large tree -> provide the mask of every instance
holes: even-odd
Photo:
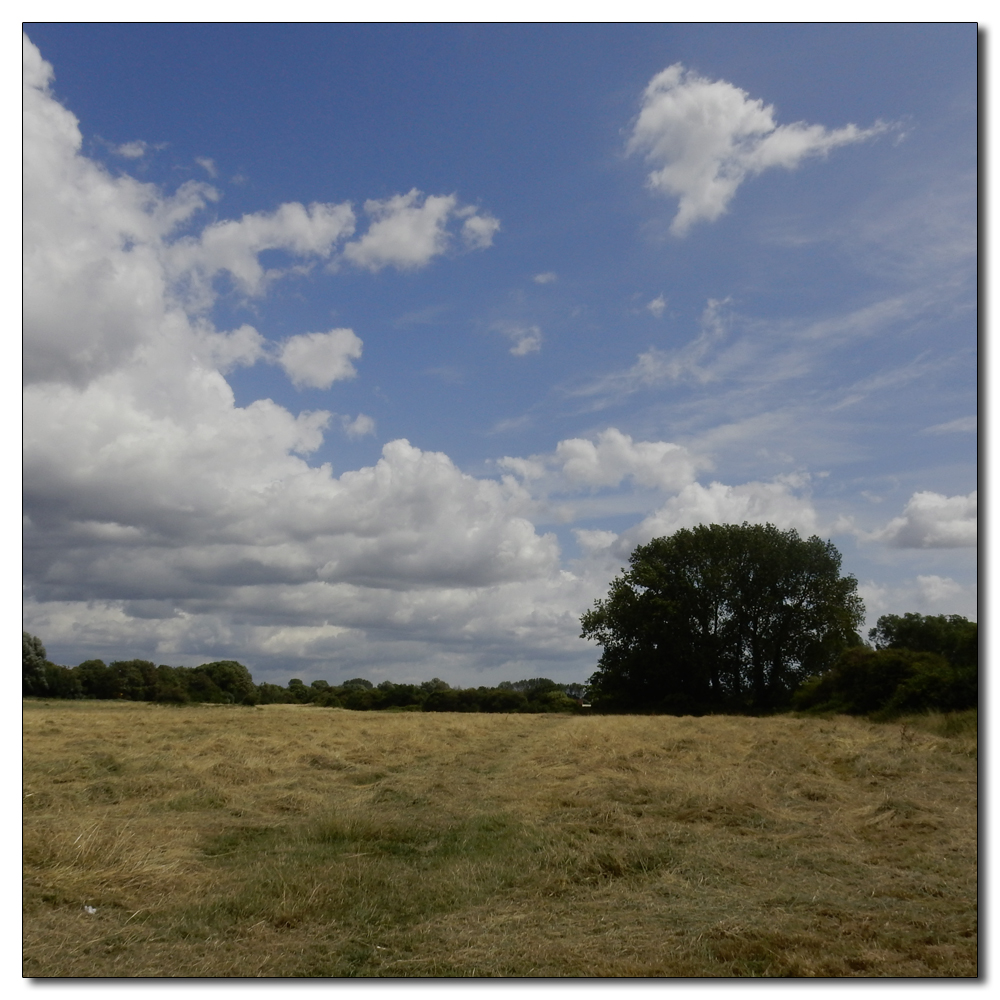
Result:
[[[596,672],[590,679],[592,696],[607,708],[692,713],[712,711],[769,711],[784,707],[801,679],[826,669],[844,647],[861,642],[857,634],[865,613],[855,578],[840,574],[841,557],[834,545],[815,536],[803,540],[793,528],[783,532],[773,525],[702,525],[638,546],[630,557],[630,568],[612,582],[608,597],[582,616],[583,635],[605,647]]]

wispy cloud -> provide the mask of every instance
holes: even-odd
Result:
[[[396,318],[393,322],[393,326],[399,329],[411,326],[420,326],[431,325],[436,322],[452,308],[449,304],[435,304],[408,312]]]
[[[540,351],[542,343],[542,332],[539,326],[505,322],[499,322],[493,325],[493,329],[501,333],[513,342],[509,352],[515,356],[522,356]]]
[[[140,159],[147,153],[148,145],[145,141],[139,140],[135,140],[114,147],[114,151],[120,156],[130,159]]]
[[[924,351],[916,358],[905,364],[891,367],[860,380],[845,388],[846,395],[830,408],[836,410],[852,406],[872,395],[893,388],[899,388],[923,377],[940,366],[940,360],[930,358],[930,351]]]
[[[653,347],[639,354],[634,364],[626,369],[609,373],[566,391],[571,397],[594,397],[601,407],[635,393],[666,384],[682,383],[697,386],[722,383],[760,395],[776,384],[803,378],[824,370],[824,358],[851,342],[880,335],[908,318],[919,314],[932,296],[925,289],[905,296],[893,296],[839,315],[811,321],[765,321],[736,313],[731,299],[709,300],[700,318],[697,334],[685,345],[672,351]],[[854,391],[858,397],[876,386],[876,377],[859,381]],[[907,366],[908,377],[918,376],[923,357]]]
[[[975,416],[967,416],[925,428],[920,433],[934,435],[956,433],[975,433],[978,428],[978,418]]]

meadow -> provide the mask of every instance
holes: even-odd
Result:
[[[977,726],[975,713],[920,716],[882,725],[855,718],[506,715],[350,711],[299,705],[216,706],[27,699],[24,703],[24,976],[203,977],[569,977],[971,977],[977,974]]]

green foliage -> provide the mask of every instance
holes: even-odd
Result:
[[[24,696],[43,696],[49,693],[46,675],[47,654],[44,646],[39,638],[26,632],[22,632],[22,691]]]
[[[221,693],[223,701],[241,704],[256,704],[258,700],[256,687],[247,668],[236,661],[224,660],[201,665],[195,670],[207,676]]]
[[[277,704],[288,703],[294,701],[287,689],[275,684],[264,682],[256,686],[260,704]]]
[[[149,661],[135,659],[126,661],[113,661],[108,668],[115,687],[113,696],[135,701],[154,700],[158,678],[156,665]]]
[[[795,530],[780,531],[774,525],[702,525],[637,547],[630,557],[630,569],[612,582],[608,597],[582,616],[582,635],[605,647],[596,672],[590,680],[592,698],[605,710],[638,710],[690,714],[718,711],[766,712],[784,708],[801,679],[826,669],[844,647],[854,642],[865,612],[853,577],[840,575],[841,556],[833,544],[813,536],[803,541]]]
[[[810,679],[794,697],[794,707],[805,710],[830,711],[891,717],[908,712],[958,712],[978,705],[978,625],[959,615],[924,616],[908,612],[903,615],[883,615],[869,633],[877,648],[859,646],[845,651],[829,672]]]
[[[869,638],[874,642],[877,649],[908,649],[921,652],[932,652],[944,657],[956,668],[978,667],[978,624],[958,615],[923,616],[912,612],[902,615],[885,615],[879,618],[875,628],[869,630]]]
[[[359,688],[368,690],[372,690],[375,686],[371,682],[363,678],[355,678],[343,682],[342,687],[347,688]]]
[[[509,713],[526,711],[528,707],[528,698],[523,692],[503,689],[503,682],[498,688],[486,693],[480,701],[481,711],[493,713]]]
[[[72,669],[47,662],[45,662],[45,673],[46,695],[53,698],[77,699],[83,697],[82,685]]]
[[[118,691],[117,682],[113,674],[103,660],[98,659],[86,660],[77,666],[74,671],[80,680],[84,696],[92,698],[105,699],[116,698]]]
[[[802,710],[851,714],[874,714],[888,718],[905,712],[938,711],[943,712],[958,711],[976,706],[978,696],[975,677],[967,668],[956,668],[938,653],[895,648],[873,649],[862,645],[844,651],[829,671],[806,682],[793,698],[793,707]]]

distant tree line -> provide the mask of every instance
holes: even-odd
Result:
[[[358,677],[336,685],[320,679],[308,684],[294,677],[286,687],[268,682],[255,684],[248,669],[237,661],[221,660],[191,668],[160,665],[141,659],[117,661],[87,660],[75,667],[60,666],[49,661],[42,640],[25,632],[23,636],[23,695],[30,697],[142,701],[172,704],[200,703],[253,705],[262,704],[306,704],[366,711],[387,709],[401,711],[540,713],[581,711],[586,688],[581,684],[560,684],[544,677],[502,683],[495,687],[455,688],[437,678],[418,684],[374,683]]]
[[[464,712],[574,712],[590,706],[596,712],[691,714],[763,714],[792,710],[890,716],[904,712],[961,710],[978,705],[978,626],[960,616],[884,615],[869,632],[870,646],[857,633],[865,617],[855,577],[840,575],[841,556],[832,543],[766,524],[702,525],[636,547],[630,558],[630,568],[612,582],[609,595],[581,617],[582,635],[604,647],[597,668],[586,686],[535,678],[488,687],[455,688],[436,678],[420,684],[373,683],[360,677],[335,685],[323,680],[255,684],[248,670],[236,661],[222,660],[192,668],[159,665],[143,660],[112,661],[90,660],[72,668],[51,664],[39,638],[23,634],[23,693],[29,696],[243,704],[296,703],[361,710]]]

